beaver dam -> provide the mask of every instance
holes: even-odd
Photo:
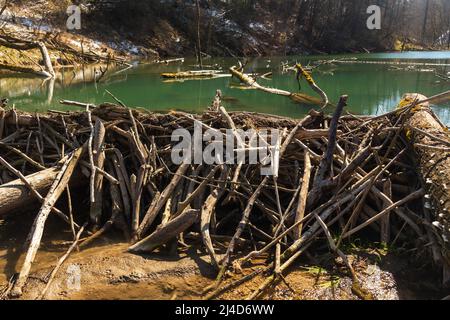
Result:
[[[267,290],[283,282],[295,260],[304,255],[331,253],[339,259],[352,279],[351,291],[361,299],[372,299],[373,295],[360,278],[343,248],[359,237],[375,242],[409,244],[415,254],[432,262],[439,277],[446,281],[449,275],[450,143],[448,132],[431,111],[429,104],[448,98],[448,93],[429,98],[415,94],[407,94],[394,112],[378,116],[356,116],[345,111],[348,96],[342,96],[332,116],[313,110],[302,120],[245,112],[227,112],[218,93],[211,106],[201,114],[175,112],[160,114],[129,108],[116,98],[117,104],[106,103],[98,106],[64,101],[83,108],[80,112],[49,111],[45,114],[30,114],[5,106],[0,111],[0,216],[4,219],[16,218],[25,209],[40,203],[24,246],[24,257],[17,267],[17,271],[3,291],[2,298],[20,298],[30,276],[34,261],[46,231],[46,222],[50,215],[58,216],[72,236],[71,244],[61,244],[67,252],[58,260],[39,295],[43,299],[62,265],[73,251],[81,250],[114,230],[119,230],[130,252],[136,255],[188,250],[194,246],[209,255],[211,265],[216,271],[214,284],[203,288],[202,297],[206,299],[221,298],[231,289],[263,275],[262,281],[242,298],[253,299],[262,298]],[[271,151],[279,154],[278,175],[261,176],[261,164],[248,164],[245,160],[214,164],[173,163],[171,155],[178,142],[171,141],[175,129],[186,129],[193,134],[196,126],[224,135],[227,129],[234,137],[233,159],[242,151],[247,159],[253,148],[249,139],[240,135],[239,130],[253,129],[259,139],[275,146]],[[270,129],[277,129],[282,133],[277,141],[271,141]],[[204,150],[213,144],[213,139],[203,142]],[[73,202],[74,193],[87,200]],[[225,154],[214,154],[224,160]]]

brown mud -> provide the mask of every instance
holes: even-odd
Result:
[[[194,248],[178,254],[160,253],[148,255],[137,255],[126,252],[128,244],[120,242],[112,237],[98,239],[91,247],[72,254],[57,274],[44,299],[57,300],[110,300],[137,299],[141,300],[202,299],[202,289],[214,282],[216,272],[210,267],[208,255]],[[411,263],[405,254],[393,254],[382,248],[348,250],[348,256],[366,289],[377,299],[386,300],[411,299],[441,299],[445,294],[439,290],[439,279],[430,275],[426,267],[417,262]],[[286,300],[354,300],[359,298],[352,293],[352,280],[344,265],[330,255],[326,261],[318,260],[311,256],[294,265],[283,281],[263,295],[263,299]],[[30,277],[24,289],[23,299],[36,299],[45,287],[47,278],[57,261],[69,245],[53,239],[70,239],[71,235],[64,231],[59,221],[54,216],[48,225],[47,235],[39,252]],[[0,289],[6,286],[10,277],[14,275],[21,261],[21,246],[29,228],[24,217],[0,220]],[[263,275],[229,291],[218,299],[243,299],[260,286],[264,279]],[[74,270],[80,270],[80,286],[76,285]],[[254,265],[242,271],[246,275],[256,269],[258,265]],[[231,282],[243,275],[229,275],[227,281]]]

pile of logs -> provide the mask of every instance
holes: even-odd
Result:
[[[245,112],[228,113],[222,105],[218,94],[210,108],[200,115],[177,112],[159,114],[129,108],[116,98],[117,104],[89,105],[73,103],[86,109],[79,112],[50,112],[46,114],[29,114],[6,108],[0,110],[0,217],[15,214],[28,203],[41,203],[26,244],[27,253],[19,274],[11,284],[7,294],[13,298],[21,295],[43,235],[48,216],[56,214],[73,234],[73,247],[87,245],[113,228],[120,230],[130,244],[129,252],[148,253],[159,250],[197,246],[210,256],[211,265],[217,269],[217,281],[205,291],[205,298],[216,298],[235,285],[247,281],[261,273],[267,274],[266,280],[248,299],[261,297],[266,288],[280,280],[297,258],[309,250],[317,250],[325,244],[346,263],[354,279],[354,291],[364,298],[368,296],[342,249],[344,243],[360,237],[391,244],[403,242],[413,246],[418,254],[432,253],[438,261],[444,261],[446,245],[435,223],[439,214],[430,208],[426,185],[417,169],[417,157],[411,147],[409,121],[423,101],[414,100],[402,104],[402,108],[381,116],[355,116],[345,111],[348,97],[342,96],[332,117],[313,110],[302,120]],[[171,153],[174,144],[170,136],[175,129],[184,128],[192,132],[195,124],[200,124],[206,130],[211,128],[224,133],[226,129],[237,130],[277,128],[283,133],[279,146],[279,176],[261,176],[259,164],[172,164]],[[238,271],[260,258],[266,258],[266,266],[234,282],[226,278],[229,270]],[[71,189],[85,185],[87,202],[78,204],[71,203]],[[236,141],[248,151],[248,141],[236,135]],[[448,144],[448,136],[439,139]],[[427,138],[437,142],[432,135]]]

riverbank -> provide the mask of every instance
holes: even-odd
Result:
[[[127,243],[116,243],[114,239],[103,238],[94,243],[92,247],[73,254],[66,262],[56,276],[44,299],[53,300],[170,300],[197,300],[203,298],[203,289],[214,283],[215,271],[209,265],[209,259],[199,247],[178,255],[161,254],[137,256],[126,252]],[[415,261],[410,259],[408,253],[388,253],[384,247],[379,248],[355,249],[346,253],[354,263],[356,271],[377,300],[439,300],[445,296],[445,291],[440,288],[439,279],[424,270],[425,261]],[[339,264],[335,265],[331,257],[328,261],[322,262],[318,265],[306,258],[299,261],[285,277],[286,282],[269,291],[263,299],[288,300],[356,300],[360,298],[351,291],[352,279]],[[35,300],[42,292],[54,267],[54,261],[64,254],[64,250],[51,250],[55,244],[45,244],[37,257],[30,279],[25,288],[23,299]],[[0,274],[0,292],[6,287],[10,270],[5,266],[13,265],[17,258],[11,255],[17,244],[9,242],[2,236],[0,246],[11,248],[8,254],[0,249],[0,255],[6,257],[0,263],[0,270],[5,270],[5,274]],[[258,277],[250,282],[237,286],[218,299],[239,300],[244,298],[259,286],[264,279]],[[0,227],[3,235],[11,234],[12,225]],[[77,275],[75,270],[80,270],[79,286],[74,280]],[[244,270],[244,274],[249,274],[258,266]],[[56,239],[61,237],[54,232],[50,238]],[[231,280],[239,278],[235,276]]]

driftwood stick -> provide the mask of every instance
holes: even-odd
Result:
[[[393,210],[410,201],[418,199],[424,196],[426,192],[425,193],[424,189],[421,189],[417,191],[400,200],[383,210],[375,216],[349,231],[342,236],[343,239],[348,237],[363,229],[374,222],[377,221]]]
[[[180,165],[180,166],[169,184],[161,194],[157,201],[151,205],[143,219],[136,233],[139,238],[146,232],[153,222],[161,209],[165,204],[175,188],[178,184],[189,167],[188,163]]]
[[[175,197],[176,197],[179,190],[181,184],[179,184],[175,189],[173,194],[169,197],[166,203],[165,208],[162,213],[162,220],[161,224],[166,224],[170,219],[172,215],[172,208],[173,210],[174,202],[176,201]]]
[[[4,166],[19,178],[36,198],[42,203],[43,203],[45,199],[42,196],[33,186],[34,185],[30,184],[25,176],[23,176],[21,172],[17,170],[13,167],[4,159],[0,156],[0,163]],[[74,223],[71,219],[60,210],[54,207],[53,206],[52,211],[62,218],[65,222],[70,223],[70,225],[74,227],[79,228],[79,226]]]
[[[386,216],[382,218],[381,223],[381,242],[384,243],[388,244],[390,241],[391,236],[390,235],[390,230],[391,226],[390,223],[391,219],[390,218],[390,214],[386,214]],[[388,179],[384,182],[383,189],[383,193],[387,196],[392,199],[392,184],[390,179]],[[389,203],[385,201],[384,203],[384,207],[386,208],[390,205]]]
[[[132,123],[132,128],[130,128],[133,145],[140,161],[141,165],[147,164],[148,154],[140,138],[140,137],[137,125],[136,120],[131,109],[128,109],[128,113],[131,121]]]
[[[119,185],[120,183],[117,179],[103,169],[101,169],[98,167],[96,167],[96,173],[103,176],[103,177],[111,183],[114,184]],[[80,163],[81,165],[90,169],[90,163],[84,160],[80,160]]]
[[[100,221],[102,213],[103,199],[103,174],[98,174],[97,169],[98,168],[103,171],[105,159],[104,145],[105,137],[105,128],[101,120],[97,119],[95,125],[93,137],[93,147],[92,145],[94,171],[90,174],[94,174],[94,181],[92,186],[92,179],[90,184],[94,191],[94,202],[91,202],[90,215],[90,222],[94,225],[94,230],[98,228]]]
[[[233,134],[237,141],[237,145],[238,149],[245,148],[245,144],[241,136],[237,130],[237,128],[234,122],[231,117],[223,106],[219,106],[219,110],[222,116],[226,121],[228,125],[231,129],[233,133]],[[243,163],[241,162],[237,165],[232,181],[232,188],[235,189],[235,183],[237,183],[239,178],[240,171],[242,170]]]
[[[274,271],[275,275],[279,276],[282,274],[281,265],[281,244],[279,243],[276,244],[275,255],[275,266]]]
[[[33,262],[40,245],[46,221],[54,205],[66,188],[80,157],[83,152],[84,148],[80,148],[72,154],[65,162],[60,172],[56,178],[33,224],[31,231],[30,230],[31,239],[29,247],[22,267],[17,280],[11,293],[12,297],[20,297],[22,294],[22,289],[26,282]]]
[[[314,181],[312,189],[308,195],[307,206],[309,208],[318,201],[321,196],[324,184],[325,177],[330,171],[333,159],[333,155],[335,151],[337,143],[336,139],[339,119],[341,117],[343,110],[347,104],[348,96],[344,95],[345,96],[341,96],[340,100],[337,106],[330,125],[329,135],[327,148],[317,171],[314,177]]]
[[[129,194],[126,181],[124,177],[123,176],[123,172],[122,167],[119,163],[118,157],[116,155],[116,159],[113,160],[113,164],[115,169],[116,175],[118,178],[124,209],[124,214],[127,219],[131,219],[131,210]]]
[[[299,201],[296,213],[295,219],[295,223],[303,220],[304,218],[306,207],[306,202],[308,194],[309,187],[311,174],[311,169],[312,169],[310,156],[308,151],[306,150],[304,160],[304,174],[302,180],[302,184],[300,192]],[[297,229],[294,232],[296,239],[299,239],[302,233],[303,225],[299,224]]]
[[[91,168],[90,183],[90,200],[91,204],[95,203],[95,186],[96,168],[94,160],[93,147],[93,143],[95,132],[94,125],[93,127],[92,121],[91,110],[88,108],[86,108],[86,112],[87,114],[90,131],[90,135],[88,141],[88,148],[89,160]]]
[[[120,200],[120,191],[117,185],[114,184],[110,184],[111,204],[111,209],[112,211],[110,219],[96,232],[81,242],[80,247],[85,247],[87,246],[110,230],[116,224],[124,233],[126,239],[129,240],[130,236],[129,233],[123,225],[124,224],[122,215],[123,213],[123,208],[122,204]]]
[[[6,144],[7,143],[0,142],[0,147],[2,147],[16,154],[35,167],[40,170],[44,170],[47,168],[44,166],[32,159],[21,151],[16,148],[13,147]]]
[[[37,192],[42,193],[48,191],[54,180],[59,172],[58,168],[55,167],[40,171],[34,174],[29,175],[25,177],[26,183],[21,179],[15,180],[0,186],[0,216],[3,215],[14,212],[24,206],[33,203],[35,196],[30,194],[28,186],[27,188],[27,183],[31,185]]]
[[[192,202],[199,194],[203,192],[208,185],[213,179],[216,173],[220,168],[222,166],[215,166],[212,170],[208,175],[197,188],[190,193],[188,195],[186,199],[179,204],[178,209],[175,215],[176,216],[177,216],[183,212]],[[192,188],[194,185],[194,183],[192,183]],[[191,188],[191,185],[188,187]]]
[[[238,70],[235,65],[229,69],[232,75],[234,76],[242,82],[248,85],[249,86],[268,93],[290,97],[291,93],[287,91],[271,88],[264,87],[257,83],[256,80]]]
[[[131,195],[131,205],[132,209],[131,220],[131,225],[132,237],[133,241],[137,241],[137,230],[139,225],[140,205],[140,195],[138,195],[137,178],[135,174],[130,175]]]
[[[92,104],[87,103],[83,103],[75,101],[65,100],[61,100],[59,103],[64,105],[75,106],[85,109],[88,108],[92,109],[97,107],[96,106]]]
[[[157,230],[149,236],[140,241],[128,249],[130,252],[137,253],[144,252],[148,253],[153,251],[158,247],[166,243],[170,240],[176,237],[181,233],[185,231],[197,221],[199,217],[199,210],[189,209],[191,210],[187,210],[180,215]]]
[[[227,182],[221,182],[218,187],[213,190],[210,195],[205,202],[202,208],[200,218],[201,216],[200,223],[202,238],[204,244],[211,258],[211,262],[215,268],[219,269],[219,262],[214,250],[210,234],[210,229],[211,219],[214,213],[217,202],[222,194],[226,183]],[[220,179],[222,181],[226,181],[228,174],[228,168],[222,165],[222,173]]]
[[[331,121],[330,126],[327,148],[322,161],[317,172],[315,176],[315,184],[320,184],[324,180],[326,175],[330,170],[333,157],[337,144],[337,135],[338,123],[344,109],[347,105],[348,96],[344,95],[340,99],[335,112]]]
[[[72,198],[69,185],[66,189],[67,199],[67,203],[68,207],[70,224],[72,233],[75,242],[76,236],[76,232],[75,228],[76,224],[74,220],[73,213]]]

